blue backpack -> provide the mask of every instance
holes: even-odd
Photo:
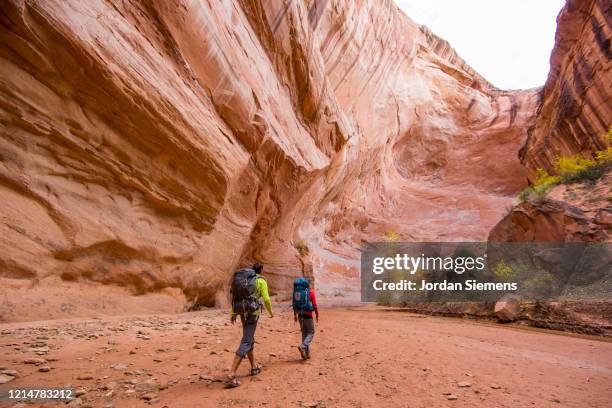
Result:
[[[308,280],[304,278],[297,278],[294,282],[293,297],[292,295],[293,303],[292,301],[293,310],[297,312],[310,312],[314,310],[310,297],[310,285]]]

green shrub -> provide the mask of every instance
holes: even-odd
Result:
[[[387,242],[396,242],[400,241],[400,234],[395,231],[391,230],[387,231],[383,234],[383,240]]]
[[[528,186],[519,193],[518,197],[521,202],[523,202],[528,201],[534,192],[534,189],[530,186]]]
[[[604,163],[600,164],[597,164],[587,167],[576,172],[565,175],[562,178],[562,183],[566,184],[570,184],[580,182],[587,182],[594,183],[598,180],[608,171],[610,167],[610,163]]]
[[[295,245],[296,250],[298,251],[299,255],[303,257],[308,256],[310,252],[308,247],[302,240]]]
[[[558,288],[558,283],[550,272],[546,271],[540,271],[525,282],[525,286],[536,293],[541,296],[547,296],[555,292]]]
[[[561,179],[559,176],[553,176],[548,174],[546,170],[539,168],[537,171],[538,177],[533,186],[534,188],[547,186],[551,186],[555,185],[559,183]]]
[[[577,154],[573,156],[565,157],[557,157],[555,161],[555,168],[558,173],[563,177],[578,173],[596,165],[598,163],[592,159],[586,159]]]
[[[566,184],[570,184],[580,182],[589,182],[594,183],[599,179],[609,170],[612,165],[612,148],[607,148],[606,150],[596,151],[593,159],[586,159],[579,155],[564,157],[557,157],[554,164],[555,171],[558,176],[548,174],[546,170],[541,168],[537,169],[537,178],[535,182],[520,192],[518,197],[520,201],[525,201],[533,199],[543,199],[551,188],[561,183]],[[612,131],[612,127],[608,134],[609,138]]]
[[[608,147],[606,150],[598,151],[597,151],[595,155],[597,163],[607,163],[611,161],[612,161],[612,147]]]
[[[535,199],[539,200],[543,199],[551,188],[559,183],[561,179],[559,176],[555,176],[549,175],[544,169],[540,168],[537,171],[538,177],[534,183],[519,193],[519,197],[520,201],[526,201],[531,199]]]
[[[502,260],[495,266],[494,271],[495,275],[498,280],[503,281],[508,281],[513,278],[514,278],[516,274],[512,267],[512,266],[506,264],[504,260]]]

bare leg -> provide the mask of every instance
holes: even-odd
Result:
[[[234,377],[239,366],[243,358],[237,355],[235,355],[230,371],[230,372],[228,375],[229,378],[233,378]],[[250,352],[251,354],[253,353],[251,352]]]
[[[254,355],[253,349],[251,349],[247,354],[247,356],[249,360],[251,367],[251,369],[253,369],[255,368],[255,364]]]

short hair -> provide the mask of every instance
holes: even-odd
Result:
[[[253,268],[257,274],[259,274],[261,273],[263,269],[263,265],[260,263],[258,262],[253,265]]]

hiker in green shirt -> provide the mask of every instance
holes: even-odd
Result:
[[[255,363],[254,354],[253,350],[255,342],[254,336],[261,310],[262,301],[271,319],[273,316],[272,307],[268,290],[268,286],[266,281],[261,275],[264,266],[257,262],[253,267],[256,275],[253,297],[260,306],[250,313],[239,314],[243,329],[243,336],[240,344],[235,353],[235,356],[227,378],[226,386],[231,388],[239,386],[240,382],[236,378],[236,372],[245,355],[248,357],[251,366],[250,375],[256,375],[260,373],[262,369],[261,365]],[[230,320],[233,325],[238,315],[236,314],[232,305],[230,312]]]

